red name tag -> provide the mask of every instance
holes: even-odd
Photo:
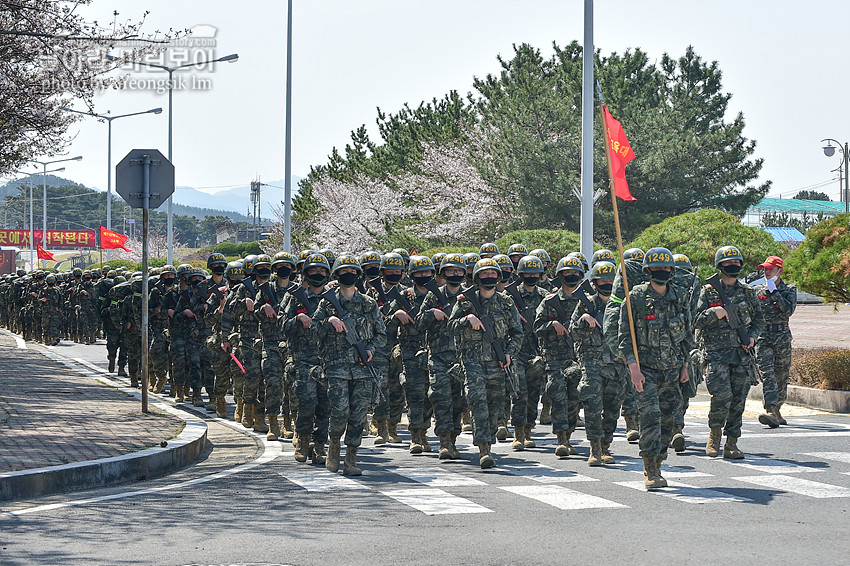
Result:
[[[437,309],[442,311],[443,309],[443,307],[442,306],[438,306],[436,307]]]
[[[307,309],[306,308],[302,308],[297,310],[297,314],[307,313]]]
[[[558,317],[548,317],[548,320],[553,321],[559,320],[556,318]]]
[[[710,307],[718,307],[722,306],[722,302],[717,302],[713,303],[710,303]]]
[[[761,300],[766,300],[767,297],[763,295],[758,295],[758,298]]]
[[[647,315],[645,316],[645,320],[653,320],[657,317],[653,314],[649,315]]]

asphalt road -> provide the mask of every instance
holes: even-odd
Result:
[[[672,487],[652,493],[644,492],[638,448],[619,436],[612,447],[617,465],[590,469],[585,462],[589,447],[580,430],[575,434],[580,455],[561,460],[554,456],[554,437],[538,425],[534,435],[539,448],[514,454],[507,442],[496,446],[497,468],[481,472],[468,433],[458,439],[464,462],[441,463],[434,453],[411,457],[403,447],[375,447],[366,439],[359,459],[365,475],[351,479],[293,460],[291,443],[258,441],[260,450],[237,428],[218,422],[211,427],[211,452],[201,463],[159,480],[115,488],[21,502],[0,509],[0,564],[150,564],[163,565],[248,563],[377,565],[388,564],[594,564],[608,562],[627,564],[836,564],[848,562],[850,514],[850,417],[805,410],[794,411],[789,426],[770,431],[748,416],[739,445],[748,457],[738,462],[707,458],[701,449],[707,437],[703,399],[697,399],[686,427],[690,443],[684,455],[671,454],[663,470]],[[102,347],[59,346],[56,353],[97,363]]]

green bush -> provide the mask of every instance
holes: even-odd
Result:
[[[794,281],[803,290],[820,296],[830,301],[841,302],[850,302],[850,214],[842,214],[817,224],[806,233],[806,238],[800,247],[792,253],[785,265],[789,280]]]
[[[90,269],[101,268],[103,264],[109,265],[111,269],[115,269],[119,267],[123,267],[130,270],[134,271],[138,271],[136,262],[129,260],[119,259],[115,259],[110,261],[105,261],[101,264],[102,263],[96,263],[89,266],[85,269]]]
[[[524,244],[529,251],[539,248],[545,249],[549,254],[553,265],[570,253],[580,249],[580,234],[565,230],[540,230],[521,230],[508,233],[495,242],[502,253],[506,253],[511,244],[518,243]],[[601,247],[594,243],[594,250]]]
[[[814,388],[850,391],[850,350],[843,349],[819,348],[806,350],[800,349],[794,350],[792,358],[791,377],[790,383],[797,385]]]
[[[226,256],[236,256],[243,258],[248,255],[264,253],[260,246],[260,242],[246,242],[238,244],[231,242],[223,242],[213,247],[212,252],[222,253]]]
[[[684,214],[666,219],[658,224],[648,227],[632,242],[625,247],[638,247],[645,251],[651,247],[662,246],[674,252],[687,255],[694,266],[700,266],[699,275],[704,278],[714,273],[714,255],[717,249],[726,245],[734,245],[740,250],[745,260],[742,275],[757,270],[757,266],[768,256],[773,255],[784,257],[788,255],[789,250],[785,245],[775,241],[770,234],[758,228],[743,226],[735,216],[719,210],[705,209],[698,212]]]

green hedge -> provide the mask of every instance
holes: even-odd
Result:
[[[529,251],[539,248],[545,249],[549,254],[553,265],[571,252],[580,251],[580,234],[565,230],[521,230],[508,233],[495,242],[502,253],[506,253],[511,244],[518,243],[524,244]],[[594,250],[601,247],[594,243]]]
[[[236,256],[243,258],[248,255],[264,253],[258,241],[237,244],[230,242],[223,242],[215,246],[211,249],[211,253],[214,252],[221,253],[227,256]]]

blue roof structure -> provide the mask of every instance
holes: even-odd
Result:
[[[798,229],[791,227],[763,227],[761,229],[769,233],[774,239],[776,241],[785,243],[790,242],[800,243],[805,240],[805,236]]]

